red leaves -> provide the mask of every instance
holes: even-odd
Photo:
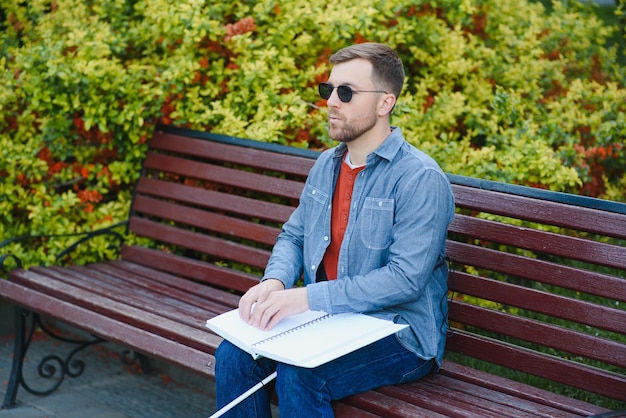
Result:
[[[224,38],[225,41],[229,41],[235,36],[251,32],[253,32],[256,28],[255,22],[253,17],[246,17],[233,24],[226,24],[226,35]]]

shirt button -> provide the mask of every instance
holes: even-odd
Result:
[[[315,270],[316,266],[315,265],[311,265],[311,270]]]
[[[314,190],[311,192],[313,196],[314,195],[316,194],[316,190]]]
[[[325,236],[323,237],[324,241],[328,241],[329,239],[329,237],[327,236]]]

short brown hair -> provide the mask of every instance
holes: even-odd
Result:
[[[368,42],[349,46],[342,49],[330,56],[330,63],[335,64],[344,62],[359,58],[367,60],[372,63],[373,69],[372,77],[375,83],[379,83],[381,87],[391,92],[398,98],[403,87],[405,76],[403,64],[397,53],[391,48],[385,44]]]

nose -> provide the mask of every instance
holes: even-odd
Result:
[[[327,103],[328,107],[338,107],[342,103],[338,96],[337,89],[338,88],[333,88],[333,89],[330,96],[327,100]]]

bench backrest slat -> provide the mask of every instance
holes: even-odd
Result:
[[[547,292],[487,278],[474,276],[459,272],[455,281],[455,290],[460,293],[483,298],[510,307],[515,307],[532,311],[537,313],[578,323],[626,335],[626,311],[621,310]]]
[[[162,218],[207,230],[217,233],[230,235],[251,240],[268,245],[273,245],[280,231],[278,228],[255,223],[225,215],[208,211],[159,200],[144,196],[137,196],[134,202],[134,212],[148,216]]]
[[[626,377],[621,374],[605,372],[601,370],[588,367],[576,362],[548,355],[496,340],[483,337],[481,338],[463,331],[458,331],[456,335],[449,340],[447,345],[450,349],[461,352],[472,357],[482,359],[514,370],[518,370],[548,379],[561,382],[567,382],[571,385],[588,391],[602,394],[617,399],[623,399],[626,385]]]
[[[470,237],[501,244],[509,245],[541,253],[602,265],[609,267],[626,268],[626,247],[617,246],[591,240],[557,234],[494,221],[461,215],[457,215],[448,231],[460,233]]]
[[[448,241],[447,246],[448,255],[453,256],[456,263],[472,265],[479,268],[501,273],[512,276],[589,294],[614,299],[619,302],[626,302],[626,290],[623,279],[606,274],[581,269],[538,259],[525,257],[517,254],[498,252],[492,249],[454,241]]]
[[[214,210],[231,212],[238,215],[246,215],[253,214],[258,218],[279,223],[284,223],[293,211],[293,207],[241,196],[180,184],[150,178],[142,177],[137,184],[138,193],[166,199]]]
[[[137,246],[125,246],[122,251],[123,260],[130,262],[136,268],[148,269],[150,277],[161,278],[163,283],[174,282],[173,278],[177,276],[192,279],[200,284],[208,284],[218,287],[243,292],[259,282],[258,276],[186,257],[170,254],[166,252]],[[229,305],[236,307],[239,297],[233,293]],[[209,291],[204,295],[209,299],[215,294]],[[155,269],[161,271],[160,275],[156,274]],[[193,286],[192,282],[188,286]]]
[[[201,253],[210,254],[223,259],[241,263],[245,263],[260,268],[264,268],[269,258],[269,251],[248,246],[200,233],[190,231],[139,218],[135,218],[131,220],[131,229],[137,234],[160,242],[164,242]]]
[[[152,169],[158,169],[163,172],[186,177],[202,181],[208,181],[217,183],[227,186],[240,187],[245,186],[246,189],[258,192],[274,194],[285,197],[294,199],[298,199],[302,188],[302,184],[296,181],[283,179],[275,177],[224,167],[211,165],[191,160],[186,160],[182,158],[152,153],[148,153],[144,162],[144,167]]]
[[[457,207],[501,215],[541,223],[588,232],[603,234],[617,238],[626,239],[626,221],[623,214],[606,212],[598,216],[599,211],[595,209],[579,207],[557,202],[548,202],[523,196],[519,196],[487,190],[476,193],[476,189],[465,186],[454,185],[455,201]]]
[[[241,164],[256,168],[265,169],[305,177],[308,173],[313,164],[314,160],[310,158],[296,156],[283,153],[270,152],[255,148],[248,148],[245,153],[241,151],[241,147],[235,147],[223,143],[192,138],[185,136],[160,133],[155,134],[150,143],[151,148],[172,152],[178,154],[185,154],[195,158],[199,157],[237,164]],[[258,142],[250,141],[251,145],[258,147]]]
[[[546,344],[555,349],[575,355],[586,356],[592,356],[609,364],[620,366],[626,364],[626,346],[617,342],[609,340],[600,340],[585,333],[522,317],[502,312],[495,312],[483,307],[457,301],[454,301],[450,306],[450,320],[455,322],[456,318],[461,318],[465,324],[481,328],[496,333],[527,341],[536,344]]]

